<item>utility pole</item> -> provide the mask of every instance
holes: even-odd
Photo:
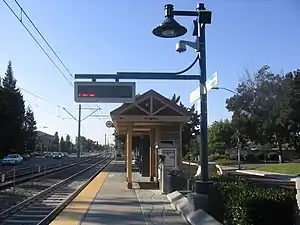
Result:
[[[105,144],[104,145],[105,155],[106,157],[106,140],[107,136],[105,132]]]
[[[82,121],[83,121],[88,118],[92,116],[93,114],[99,110],[101,109],[99,108],[97,108],[87,116],[82,119],[81,118],[81,113],[82,109],[81,104],[79,104],[78,113],[78,119],[71,114],[66,108],[62,107],[62,109],[70,115],[74,120],[78,122],[78,129],[77,146],[77,152],[78,166],[80,161],[80,156],[81,148],[80,150],[81,140],[80,142],[81,138],[81,125]],[[87,108],[90,109],[92,108]]]
[[[81,104],[79,104],[78,119],[78,131],[77,146],[77,158],[79,163],[80,155],[80,149],[81,145],[80,147],[81,141],[80,142],[81,136]]]

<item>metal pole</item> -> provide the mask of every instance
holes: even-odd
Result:
[[[81,104],[79,104],[78,120],[78,131],[77,146],[77,154],[78,164],[79,166],[80,158],[80,152],[81,136]]]
[[[106,140],[107,136],[105,132],[105,139],[104,150],[104,154],[106,158]]]
[[[238,155],[237,153],[238,158],[237,156],[238,162],[238,168],[240,171],[241,167],[241,151],[240,153],[241,149],[241,146],[240,139],[238,136],[238,153],[237,151]]]
[[[201,24],[200,12],[199,11],[198,22],[198,30],[197,43],[198,49],[197,49],[200,54],[199,60],[199,64],[201,75],[199,82],[200,82],[200,96],[201,108],[200,113],[201,117],[200,124],[200,155],[201,177],[201,181],[197,184],[196,192],[202,194],[207,194],[208,188],[208,178],[209,180],[208,171],[208,146],[207,139],[208,135],[207,122],[207,96],[206,85],[205,87],[207,77],[206,72],[206,64],[205,29],[205,24]],[[199,3],[197,10],[205,10],[204,3]]]

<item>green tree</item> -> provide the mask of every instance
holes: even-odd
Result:
[[[290,121],[291,123],[289,124],[290,134],[289,141],[290,139],[290,147],[291,147],[295,148],[299,153],[300,151],[300,113],[299,115],[300,107],[300,71],[298,68],[298,70],[291,72],[287,73],[286,76],[290,85],[288,92],[289,96],[290,110],[291,108],[290,115]]]
[[[26,110],[25,117],[24,125],[25,133],[25,149],[30,152],[35,150],[37,135],[37,128],[36,124],[37,124],[34,117],[34,113],[30,107],[28,106]]]
[[[1,126],[0,137],[1,142],[0,145],[0,149],[2,149],[2,154],[5,154],[10,151],[20,153],[24,153],[24,144],[25,140],[24,133],[24,125],[25,107],[23,97],[20,91],[16,85],[17,82],[13,75],[13,73],[11,61],[9,61],[7,69],[3,80],[2,81],[2,85],[0,89],[0,128]]]
[[[187,154],[183,157],[187,160],[188,160],[192,161],[197,160],[197,156],[199,155],[199,150],[200,148],[199,143],[199,139],[195,138],[191,139],[190,143],[186,146],[187,150]]]
[[[54,135],[53,141],[52,142],[52,146],[51,144],[52,148],[52,151],[59,151],[59,136],[57,130]]]
[[[114,135],[114,139],[115,145],[116,150],[120,152],[120,153],[125,151],[125,135],[118,135],[115,129],[113,135]]]
[[[186,110],[190,113],[191,113],[191,120],[184,124],[184,125],[182,129],[182,155],[184,156],[188,153],[188,149],[191,149],[192,147],[190,145],[195,142],[191,140],[196,139],[197,139],[200,134],[199,128],[200,120],[200,115],[196,113],[195,106],[194,104],[191,108],[184,106],[180,100],[180,96],[176,96],[175,93],[170,100]]]
[[[65,142],[63,136],[60,138],[59,146],[59,150],[62,152],[66,151],[65,150]]]
[[[71,140],[70,135],[68,135],[66,136],[65,145],[65,149],[67,152],[71,152],[72,147],[72,143]]]
[[[235,145],[234,138],[235,130],[228,119],[217,121],[216,121],[212,123],[212,124],[208,129],[208,146],[210,151],[223,154],[226,152],[224,151],[231,148]]]
[[[294,143],[297,142],[299,131],[299,127],[298,123],[300,120],[297,111],[299,108],[299,93],[295,87],[297,85],[295,81],[297,76],[297,72],[293,74],[289,73],[284,76],[271,72],[269,66],[264,66],[254,74],[254,76],[239,84],[237,90],[237,94],[227,100],[227,106],[228,110],[233,112],[232,122],[235,127],[240,133],[241,136],[248,141],[264,145],[269,143],[278,148],[278,152],[282,156],[283,145],[289,143],[294,137]]]

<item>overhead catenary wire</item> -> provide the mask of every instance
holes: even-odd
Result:
[[[77,120],[77,118],[69,112],[69,110],[65,107],[61,105],[57,104],[55,104],[47,99],[31,92],[26,89],[19,86],[18,87],[19,89],[33,96],[38,99],[43,100],[41,101],[47,102],[47,103],[62,109],[68,114],[72,117],[70,118],[61,118],[64,119],[71,119]],[[81,120],[84,120],[89,117],[93,117],[92,115],[96,112],[102,109],[98,106],[99,107],[92,108],[88,108],[89,110],[93,109],[94,111],[88,115],[88,116]],[[34,104],[38,107],[49,113],[52,113],[48,111],[49,110],[44,109],[37,104]],[[26,100],[28,103],[30,102]],[[60,116],[57,117],[60,118]]]
[[[68,113],[70,115],[72,115],[72,118],[75,118],[68,110],[67,108],[58,104],[56,104],[52,102],[45,98],[31,92],[26,89],[19,86],[18,87],[19,89],[33,96],[38,99],[43,100],[41,101],[47,102],[47,103],[62,109]],[[39,106],[37,105],[37,107],[41,107]],[[59,119],[59,116],[58,117]]]
[[[22,19],[22,15],[20,19],[19,17],[12,8],[6,1],[7,0],[2,0],[9,9],[22,25],[24,28],[26,30],[36,43],[41,49],[48,58],[52,63],[55,67],[60,73],[67,81],[73,88],[73,84],[67,77],[54,61],[50,56],[39,42],[34,36],[32,33],[23,22]],[[21,16],[23,12],[24,14],[24,12],[23,8],[19,8],[21,9]],[[54,51],[52,47],[50,47],[53,51]],[[56,52],[55,55],[57,56]],[[69,72],[68,69],[67,71]],[[73,75],[72,77],[74,78]],[[63,65],[65,65],[64,63]],[[59,59],[60,61],[60,58]]]
[[[72,78],[75,80],[75,78],[72,74],[68,68],[57,54],[51,46],[44,36],[37,27],[28,15],[24,10],[22,6],[21,6],[17,0],[15,0],[16,3],[21,10],[21,11],[26,17],[38,33],[41,36],[44,41],[54,54],[63,66]]]

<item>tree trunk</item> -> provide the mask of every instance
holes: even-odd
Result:
[[[282,148],[282,144],[279,140],[278,145],[278,150],[279,156],[278,154],[279,162],[279,163],[283,163],[284,162],[283,157]]]

